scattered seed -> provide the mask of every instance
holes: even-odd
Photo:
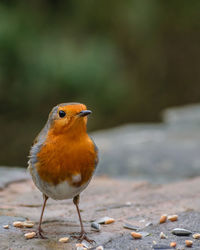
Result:
[[[67,237],[62,237],[64,238],[60,238],[59,241],[59,242],[64,243],[68,242],[69,240],[69,238]]]
[[[168,221],[169,219],[172,223],[173,222],[178,220],[178,215],[169,215],[168,217]]]
[[[163,239],[167,239],[168,238],[162,231],[160,234],[160,238]]]
[[[23,222],[19,221],[15,221],[14,223],[13,221],[13,226],[16,227],[21,227],[19,228],[23,227]]]
[[[95,249],[98,250],[104,250],[103,246],[99,246]]]
[[[35,224],[35,222],[28,220],[26,221],[22,222],[25,223]]]
[[[115,220],[112,218],[108,217],[105,217],[101,218],[95,221],[96,223],[101,224],[109,224],[114,222]]]
[[[165,223],[167,219],[167,215],[165,214],[161,216],[160,219],[160,224]]]
[[[143,236],[139,233],[135,232],[131,232],[131,236],[135,239],[141,239],[142,237]]]
[[[101,227],[99,223],[95,222],[92,222],[91,225],[91,227],[97,230],[98,231],[100,231]]]
[[[141,229],[137,226],[131,225],[133,224],[125,223],[123,226],[124,228],[137,231]]]
[[[30,232],[28,233],[27,233],[24,235],[26,239],[31,239],[35,237],[36,235],[36,233],[34,232]]]
[[[77,247],[83,247],[85,246],[81,243],[77,243],[76,246]]]
[[[189,240],[185,240],[185,243],[187,247],[191,247],[193,245],[193,241]]]
[[[193,238],[196,239],[200,239],[200,233],[197,233],[193,235]]]
[[[112,218],[111,218],[107,220],[106,219],[105,224],[110,224],[116,221]]]
[[[9,229],[9,225],[3,225],[4,230],[5,229]]]
[[[76,250],[87,250],[86,246],[85,248],[83,244],[79,243],[80,244],[76,244]]]
[[[176,248],[176,244],[177,246],[176,242],[171,242],[170,245],[170,247]]]
[[[181,228],[176,228],[172,230],[172,234],[179,236],[187,236],[191,234],[192,232],[188,230]]]
[[[24,227],[28,228],[32,228],[34,225],[34,223],[30,222],[32,223],[28,222],[24,222],[23,225]]]

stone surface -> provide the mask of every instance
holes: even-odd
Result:
[[[176,241],[178,247],[185,246],[185,239],[192,239],[192,235],[179,237],[172,234],[171,231],[176,227],[189,229],[193,233],[200,233],[200,178],[192,179],[185,181],[163,185],[153,185],[146,182],[113,179],[104,177],[96,177],[92,181],[88,188],[81,195],[80,207],[83,220],[88,236],[96,241],[96,246],[103,245],[104,249],[148,249],[152,249],[154,240],[158,244],[169,245],[171,241]],[[77,242],[72,236],[80,231],[80,227],[76,210],[71,200],[55,201],[49,199],[45,210],[43,228],[44,234],[49,238],[45,240],[36,238],[26,240],[24,236],[25,233],[36,231],[41,210],[42,198],[40,192],[36,189],[31,180],[18,182],[9,184],[0,192],[0,225],[0,235],[1,249],[31,249],[37,250],[42,249],[74,249]],[[101,232],[95,232],[91,227],[91,222],[106,216],[115,218],[115,222],[108,225],[101,225]],[[139,227],[141,232],[148,232],[150,235],[138,240],[134,240],[131,235],[132,230],[122,227],[126,223]],[[12,226],[13,221],[20,221],[29,220],[35,222],[34,228],[16,228]],[[180,220],[173,222],[168,221],[160,225],[159,221],[161,214],[178,214]],[[58,242],[61,237],[70,237],[69,242],[63,244]],[[200,240],[194,240],[193,249],[200,249]],[[165,233],[169,239],[160,239],[160,232]],[[9,224],[9,229],[2,228],[5,224]],[[144,225],[149,224],[149,226]]]
[[[123,177],[128,177],[137,180],[147,180],[153,183],[157,183],[170,182],[183,179],[189,177],[194,177],[200,174],[200,105],[195,105],[179,108],[175,108],[165,111],[164,116],[164,122],[159,124],[148,124],[126,125],[104,131],[96,132],[92,135],[100,150],[100,160],[97,172],[99,174],[106,174],[110,176]]]

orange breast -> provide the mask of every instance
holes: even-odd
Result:
[[[97,153],[93,143],[89,136],[86,133],[79,138],[73,139],[63,135],[54,136],[54,137],[49,136],[40,151],[37,155],[38,163],[36,164],[37,170],[41,179],[47,182],[55,185],[61,182],[66,180],[72,185],[76,186],[80,186],[85,183],[91,178],[95,168],[95,162],[97,158]],[[81,175],[80,181],[73,183],[73,177],[77,175]]]

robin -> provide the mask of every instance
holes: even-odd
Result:
[[[44,238],[41,227],[43,215],[47,201],[49,197],[56,200],[73,199],[73,203],[75,204],[80,222],[81,230],[80,236],[77,238],[81,241],[85,239],[90,242],[85,233],[79,209],[79,200],[80,194],[88,185],[93,175],[98,162],[98,151],[96,145],[87,133],[87,116],[92,113],[84,104],[76,103],[63,103],[54,107],[50,113],[47,123],[36,138],[30,150],[30,156],[28,169],[37,188],[42,192],[44,200],[39,223],[38,233],[41,238]]]

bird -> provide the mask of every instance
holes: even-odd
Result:
[[[40,217],[37,235],[42,238],[46,238],[41,227],[45,208],[48,198],[56,200],[72,199],[77,211],[80,223],[81,229],[80,235],[77,237],[79,241],[87,240],[89,242],[93,242],[88,238],[84,228],[79,207],[80,193],[87,187],[95,172],[98,161],[98,149],[92,138],[87,134],[87,116],[92,113],[84,104],[71,102],[73,103],[62,103],[55,106],[50,113],[47,122],[32,144],[29,155],[28,168],[35,186],[40,190],[43,195],[43,204]]]

